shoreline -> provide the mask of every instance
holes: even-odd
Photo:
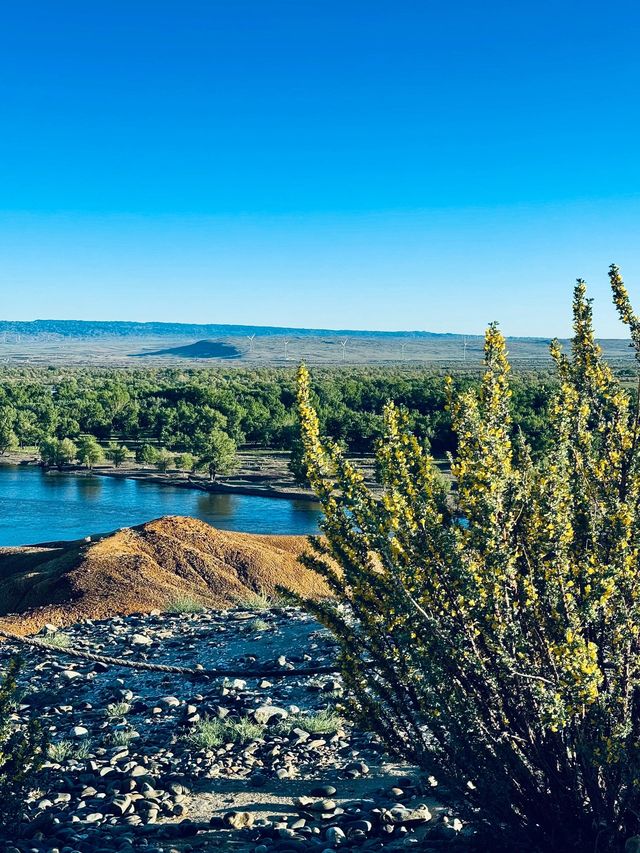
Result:
[[[244,482],[242,466],[236,475],[211,482],[203,477],[194,477],[184,472],[170,472],[164,474],[142,466],[120,467],[100,465],[91,469],[76,465],[65,466],[61,471],[56,468],[44,469],[32,452],[18,452],[12,451],[0,457],[0,466],[21,467],[19,466],[40,467],[48,476],[69,475],[77,477],[87,477],[96,476],[135,480],[161,486],[167,486],[221,494],[232,494],[300,501],[318,502],[314,493],[301,487],[296,487],[292,480],[292,487],[269,484],[269,479],[274,477],[246,474],[257,482]]]

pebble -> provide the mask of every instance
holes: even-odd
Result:
[[[252,715],[254,719],[258,724],[267,725],[274,722],[278,722],[285,719],[289,716],[288,711],[280,707],[269,705],[261,705],[253,710]]]
[[[147,647],[153,645],[153,640],[146,635],[140,634],[132,634],[130,641],[131,645]]]
[[[83,726],[74,726],[70,731],[70,736],[74,738],[86,738],[89,734],[89,729]]]
[[[28,651],[25,669],[33,691],[18,712],[26,718],[34,711],[50,732],[53,745],[67,743],[67,753],[27,803],[28,831],[22,839],[0,839],[2,853],[171,853],[171,839],[185,838],[193,843],[180,846],[180,853],[198,849],[196,838],[202,809],[195,788],[215,789],[215,779],[234,780],[258,791],[282,779],[289,788],[310,792],[291,801],[290,814],[256,822],[253,812],[234,808],[233,798],[215,824],[224,833],[245,833],[255,853],[319,853],[336,848],[374,850],[391,840],[394,844],[420,840],[425,827],[434,824],[450,838],[463,829],[454,815],[449,822],[435,821],[411,779],[399,779],[369,799],[343,803],[336,799],[341,785],[318,780],[358,778],[370,774],[371,761],[382,762],[372,736],[349,730],[314,734],[305,728],[305,717],[334,704],[332,696],[343,688],[340,679],[297,678],[198,680],[168,673],[125,671],[81,661],[69,668],[55,651]],[[323,629],[299,611],[292,608],[259,614],[270,626],[256,638],[248,628],[256,614],[206,611],[187,618],[160,613],[113,618],[64,628],[72,644],[108,655],[136,657],[134,649],[154,648],[154,661],[185,666],[280,666],[291,671],[302,661],[331,662],[334,648]],[[194,739],[207,719],[225,727],[225,738],[207,745]],[[258,725],[260,733],[237,736],[249,720]],[[0,666],[15,650],[6,642],[0,646]]]

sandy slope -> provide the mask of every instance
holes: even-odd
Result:
[[[222,531],[194,518],[168,516],[137,527],[124,529],[95,542],[49,547],[10,548],[0,549],[0,625],[21,633],[31,633],[46,623],[68,625],[85,618],[102,619],[110,616],[163,608],[180,597],[190,596],[213,608],[233,605],[250,591],[272,592],[280,585],[310,597],[327,594],[322,581],[298,563],[297,556],[306,548],[306,538],[293,536],[266,536]]]

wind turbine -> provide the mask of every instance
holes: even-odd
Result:
[[[466,362],[467,354],[468,341],[466,336],[463,336],[463,361]]]
[[[249,339],[249,350],[250,354],[253,354],[254,342],[255,337],[255,333],[251,335],[247,335],[248,341]]]
[[[349,338],[344,338],[340,343],[342,347],[342,360],[343,364],[345,362],[346,354],[346,347],[349,340]]]
[[[289,340],[285,338],[284,343],[284,358],[286,362],[288,359],[288,354]]]

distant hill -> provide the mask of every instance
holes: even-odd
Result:
[[[241,325],[164,323],[158,322],[51,320],[15,321],[0,320],[0,334],[16,334],[28,336],[55,335],[65,337],[140,337],[179,336],[204,338],[227,337],[245,337],[253,335],[260,337],[294,335],[298,337],[307,336],[314,337],[326,335],[347,335],[351,337],[404,337],[408,336],[425,337],[451,337],[451,333],[434,333],[423,331],[393,331],[335,330]]]
[[[207,359],[211,358],[218,359],[224,359],[237,358],[241,357],[242,353],[237,347],[217,341],[205,340],[201,340],[192,344],[176,347],[171,347],[164,349],[146,352],[134,353],[133,356],[138,357],[144,357],[161,356],[165,355],[186,358]]]

